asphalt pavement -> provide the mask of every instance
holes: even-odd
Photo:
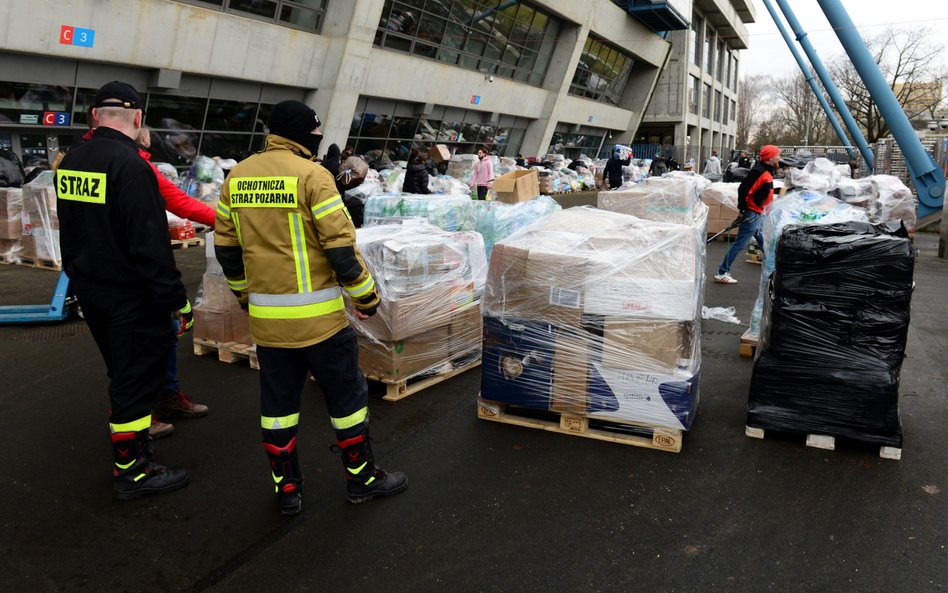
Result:
[[[199,357],[183,342],[178,358],[183,389],[211,408],[207,418],[174,422],[175,434],[157,443],[158,461],[191,471],[191,483],[180,492],[123,503],[112,498],[105,367],[82,320],[43,326],[0,326],[0,427],[5,447],[0,462],[0,592],[392,592],[633,591],[672,592],[948,592],[948,369],[948,264],[936,258],[937,235],[920,234],[907,356],[902,369],[901,404],[904,441],[901,461],[879,459],[878,448],[839,442],[835,451],[806,448],[802,435],[749,439],[743,432],[752,361],[738,356],[738,340],[745,326],[704,321],[699,413],[678,454],[483,421],[475,417],[480,370],[471,371],[393,404],[373,393],[370,405],[375,449],[383,466],[407,472],[410,486],[403,495],[362,505],[346,504],[341,463],[327,448],[333,437],[318,388],[310,384],[304,397],[299,444],[306,482],[302,514],[290,519],[279,514],[259,433],[258,373],[243,364],[224,364],[212,356]],[[47,270],[0,265],[0,305],[48,302],[57,275]],[[707,283],[706,306],[733,306],[746,324],[756,295],[759,266],[742,262],[735,266],[736,286]],[[205,263],[202,248],[175,251],[191,295],[195,294]],[[725,242],[709,246],[710,272],[725,253]]]

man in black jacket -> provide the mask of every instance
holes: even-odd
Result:
[[[148,434],[151,417],[164,378],[172,335],[170,317],[177,314],[186,330],[193,324],[190,305],[171,250],[164,205],[152,167],[139,156],[135,140],[142,123],[141,99],[133,87],[117,81],[106,84],[95,94],[93,114],[99,125],[90,140],[69,151],[55,173],[63,267],[74,286],[87,323],[107,366],[111,408],[110,431],[114,457],[114,490],[118,500],[128,500],[148,494],[168,492],[185,486],[190,476],[183,470],[172,470],[152,462],[153,451]]]

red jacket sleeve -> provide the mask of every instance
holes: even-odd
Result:
[[[166,209],[176,216],[209,226],[213,228],[216,214],[213,209],[201,202],[192,198],[182,191],[171,181],[158,171],[157,167],[149,161],[149,163],[157,178],[159,191],[166,204]]]

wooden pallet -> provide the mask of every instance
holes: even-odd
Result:
[[[241,360],[247,360],[251,369],[259,370],[260,366],[257,357],[255,344],[245,344],[237,342],[231,342],[225,343],[199,338],[193,338],[193,350],[195,355],[202,356],[215,353],[216,351],[219,361],[231,364]]]
[[[51,260],[35,258],[29,258],[19,257],[14,263],[25,266],[34,268],[51,270],[54,271],[61,271],[61,263]]]
[[[830,451],[835,450],[835,445],[836,437],[828,435],[806,434],[806,439],[805,443],[807,447],[816,448]],[[897,461],[901,459],[901,448],[888,446],[880,446],[879,451],[880,458],[888,459]],[[764,439],[765,435],[764,429],[747,426],[745,428],[745,435],[752,438]]]
[[[744,262],[758,265],[762,265],[763,261],[760,256],[759,251],[758,253],[748,254],[748,258]]]
[[[758,339],[751,336],[750,333],[750,328],[740,337],[739,350],[740,356],[746,358],[754,358],[756,350],[758,346]]]
[[[677,453],[681,451],[683,430],[606,421],[576,415],[538,410],[487,400],[479,397],[477,415],[481,419],[605,441]]]
[[[195,238],[180,240],[171,239],[171,245],[173,249],[186,249],[190,246],[203,246],[205,243],[205,239],[201,237],[195,237]]]
[[[367,375],[366,379],[385,384],[387,394],[383,396],[384,400],[395,402],[410,396],[432,386],[477,367],[481,364],[480,356],[467,355],[446,363],[437,369],[434,373],[399,381],[393,381],[372,375]]]

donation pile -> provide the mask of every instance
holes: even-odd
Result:
[[[549,196],[540,196],[535,199],[511,204],[495,201],[475,202],[475,230],[480,233],[483,237],[488,258],[495,243],[513,234],[520,229],[552,214],[562,209],[560,205]]]
[[[702,203],[699,197],[703,189],[711,184],[705,178],[695,175],[684,175],[674,177],[668,176],[647,178],[644,182],[630,186],[623,186],[616,190],[599,192],[597,205],[599,209],[626,214],[648,220],[687,224],[691,224],[695,218],[698,205]]]
[[[416,220],[425,221],[445,231],[468,231],[474,229],[474,209],[469,194],[400,194],[384,193],[368,196],[365,203],[364,218],[364,226],[368,227],[402,222],[408,220]]]
[[[214,231],[205,234],[206,269],[199,286],[198,294],[193,307],[194,321],[193,338],[224,344],[232,343],[251,344],[252,340],[248,314],[241,307],[228,285],[222,269],[216,257],[214,247]]]

